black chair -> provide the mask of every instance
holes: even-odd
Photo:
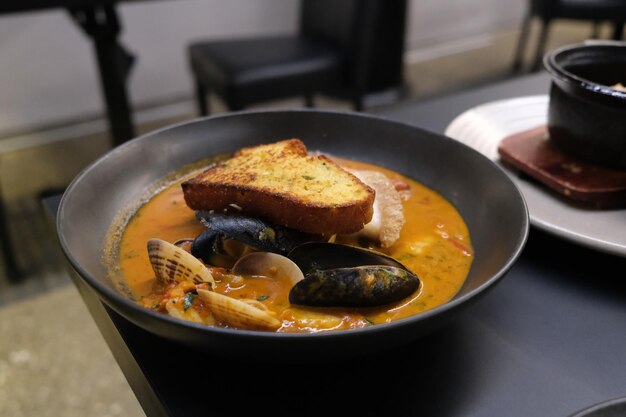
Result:
[[[528,10],[523,22],[514,60],[513,71],[519,71],[522,67],[523,57],[527,42],[531,23],[534,18],[540,18],[542,25],[537,47],[531,68],[534,72],[540,68],[544,53],[550,24],[557,19],[569,19],[590,21],[594,23],[594,31],[592,37],[598,37],[598,23],[608,21],[613,23],[613,40],[619,40],[623,39],[623,32],[626,19],[626,0],[530,0]]]
[[[6,213],[5,204],[2,198],[0,189],[0,244],[3,258],[2,271],[8,280],[9,281],[17,281],[22,275],[17,263],[8,223],[9,219]]]
[[[406,0],[395,0],[387,3],[383,0],[301,0],[299,30],[298,35],[208,41],[195,43],[189,46],[190,65],[195,84],[199,111],[201,115],[208,115],[207,95],[212,92],[218,95],[227,105],[230,110],[239,110],[254,103],[296,96],[303,96],[308,107],[314,106],[313,96],[319,92],[349,99],[356,110],[363,110],[365,95],[373,90],[389,88],[399,88],[403,81],[402,55],[404,48],[404,37]],[[376,68],[377,60],[383,58],[377,63],[385,69]]]

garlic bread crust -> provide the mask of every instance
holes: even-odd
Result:
[[[244,148],[235,153],[232,158],[214,165],[197,176],[181,183],[187,205],[194,210],[230,210],[234,208],[243,214],[264,219],[280,225],[311,233],[327,235],[353,233],[362,229],[372,218],[375,191],[324,155],[308,155],[306,147],[300,139],[290,139],[274,143]]]

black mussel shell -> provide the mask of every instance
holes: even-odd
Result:
[[[369,307],[378,306],[398,301],[412,294],[418,287],[420,282],[418,278],[408,270],[393,266],[375,265],[312,271],[314,272],[309,273],[291,289],[289,296],[290,303],[310,306],[329,307]]]
[[[197,211],[196,216],[208,229],[194,239],[191,249],[192,254],[210,265],[226,266],[233,261],[223,249],[223,239],[232,239],[253,247],[258,250],[276,253],[285,255],[296,246],[315,238],[315,236],[269,223],[262,220],[241,215],[228,213],[213,213],[205,211]]]
[[[348,268],[369,265],[387,265],[407,270],[407,268],[393,258],[381,253],[371,250],[348,245],[323,242],[310,242],[295,247],[287,256],[290,259],[302,270],[305,275],[312,271],[340,268]]]

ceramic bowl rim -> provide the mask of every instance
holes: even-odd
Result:
[[[67,259],[80,278],[96,291],[98,297],[124,317],[128,317],[127,309],[142,316],[178,327],[182,326],[195,330],[242,338],[251,337],[274,340],[283,339],[331,339],[355,337],[362,334],[380,333],[415,322],[425,321],[430,318],[448,313],[478,298],[481,294],[494,287],[503,278],[518,259],[524,249],[529,233],[530,225],[527,206],[522,193],[501,167],[486,157],[467,146],[443,135],[429,132],[476,153],[502,172],[503,180],[509,182],[512,189],[517,192],[524,214],[514,247],[514,251],[509,254],[505,263],[481,285],[430,310],[388,323],[384,323],[364,328],[312,333],[283,333],[225,328],[213,326],[208,326],[180,320],[144,307],[126,297],[118,291],[106,285],[86,270],[74,256],[64,235],[64,212],[67,201],[76,187],[96,167],[123,152],[127,152],[134,147],[139,145],[148,138],[180,126],[198,123],[205,123],[209,120],[241,116],[248,114],[295,113],[319,113],[333,115],[347,115],[351,117],[367,119],[376,119],[386,123],[391,123],[414,129],[416,126],[377,115],[358,113],[340,110],[302,109],[280,109],[278,110],[246,110],[215,115],[174,124],[146,133],[111,150],[92,163],[77,175],[67,188],[60,202],[56,223],[60,245]]]

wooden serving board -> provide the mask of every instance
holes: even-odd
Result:
[[[626,171],[610,169],[582,161],[561,151],[548,140],[547,126],[541,126],[536,128],[507,137],[500,142],[498,150],[502,162],[528,175],[569,199],[580,202],[588,206],[600,209],[606,209],[626,207]]]

